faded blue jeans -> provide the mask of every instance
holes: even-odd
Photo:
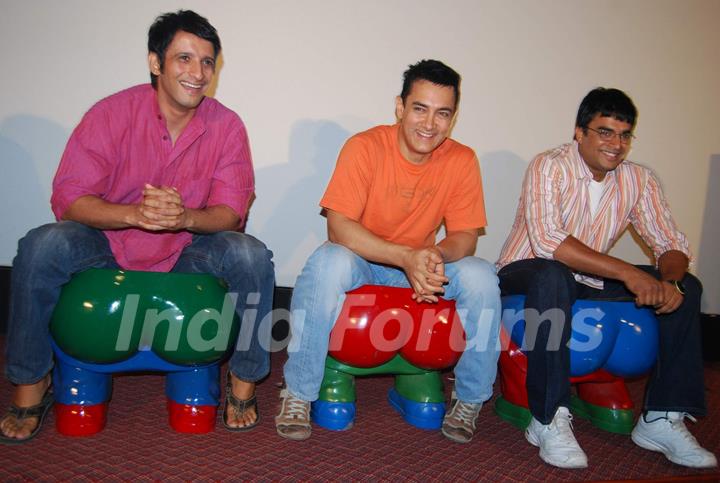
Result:
[[[18,253],[13,262],[10,308],[6,358],[6,377],[15,384],[32,384],[42,379],[53,368],[53,356],[50,342],[49,323],[62,286],[75,274],[90,268],[119,268],[103,232],[75,222],[63,221],[45,225],[30,231],[19,243]],[[260,324],[271,311],[274,286],[274,272],[271,252],[259,241],[251,236],[236,232],[220,232],[208,235],[194,235],[191,245],[186,246],[172,271],[190,273],[208,273],[225,280],[231,293],[238,293],[236,310],[241,321],[249,293],[258,292],[260,296],[250,296],[252,309],[257,311],[253,328],[241,327],[240,335],[253,333],[248,350],[236,350],[230,360],[230,367],[234,375],[244,380],[254,382],[269,374],[270,323]]]
[[[302,400],[313,401],[318,398],[329,344],[329,335],[343,305],[346,292],[366,284],[410,287],[403,270],[369,262],[342,245],[326,242],[311,255],[296,282],[291,303],[291,340],[288,349],[289,358],[284,367],[284,376],[289,392]],[[467,346],[455,368],[455,389],[458,399],[470,403],[480,403],[490,399],[497,370],[499,325],[501,312],[498,282],[494,266],[481,258],[468,257],[445,265],[445,274],[451,280],[445,288],[444,298],[454,300],[466,334]]]

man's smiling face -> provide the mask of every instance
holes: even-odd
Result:
[[[624,160],[630,149],[630,143],[622,141],[620,135],[627,133],[631,135],[633,128],[632,124],[598,114],[591,121],[586,128],[575,127],[575,136],[580,154],[596,181],[602,181],[607,173],[617,168]],[[603,139],[598,132],[609,131],[615,133],[611,139]]]
[[[413,82],[409,95],[404,102],[399,96],[396,101],[396,113],[400,126],[398,137],[400,151],[407,160],[413,163],[421,164],[427,160],[431,154],[448,136],[455,113],[455,93],[452,87],[438,85],[423,79]]]
[[[193,110],[200,104],[213,78],[215,71],[215,53],[212,43],[193,34],[181,30],[176,33],[166,51],[164,62],[161,68],[157,54],[149,53],[149,60],[151,72],[157,76],[158,103],[175,111]]]

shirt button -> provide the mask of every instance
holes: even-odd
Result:
[[[162,120],[162,116],[161,115],[157,115],[157,119],[160,120]]]
[[[165,134],[162,139],[166,141],[167,139],[168,141],[168,138]]]

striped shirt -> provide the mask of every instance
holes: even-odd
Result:
[[[503,247],[497,265],[498,269],[514,261],[538,257],[552,259],[555,251],[567,236],[571,235],[598,252],[607,253],[630,223],[653,251],[656,260],[668,250],[678,250],[690,256],[687,238],[676,226],[658,180],[651,170],[626,160],[615,169],[606,174],[604,187],[595,216],[591,215],[589,187],[592,175],[579,153],[576,141],[538,155],[529,165],[524,180],[516,216],[510,233]],[[603,281],[589,274],[575,273],[577,281],[596,288],[602,288]]]

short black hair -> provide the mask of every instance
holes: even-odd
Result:
[[[206,18],[199,15],[191,10],[179,10],[176,12],[168,12],[157,17],[151,26],[148,33],[148,51],[157,54],[160,64],[160,70],[164,68],[165,54],[167,49],[178,31],[184,31],[197,36],[212,43],[214,50],[214,58],[217,58],[221,50],[221,45],[219,37],[216,30],[209,22]],[[156,88],[157,82],[157,76],[150,73],[152,86]]]
[[[426,80],[436,85],[452,87],[455,95],[455,109],[459,102],[460,92],[459,85],[460,87],[461,76],[454,70],[438,60],[426,59],[428,60],[422,60],[412,65],[403,73],[403,84],[400,96],[404,104],[412,88],[413,83],[418,80]]]
[[[620,121],[629,123],[634,128],[637,117],[637,110],[629,96],[619,89],[611,88],[598,87],[589,92],[582,101],[579,107],[576,120],[576,126],[585,130],[589,124],[598,114],[603,117],[611,117]]]

